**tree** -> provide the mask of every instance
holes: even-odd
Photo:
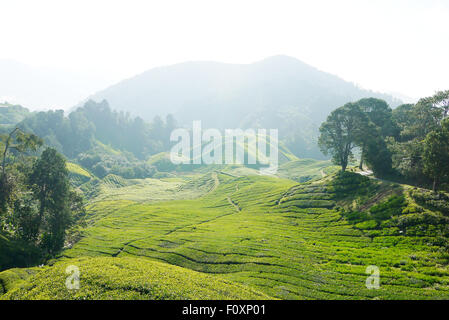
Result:
[[[442,128],[438,130],[430,132],[426,137],[424,141],[424,150],[423,155],[424,171],[433,181],[433,190],[436,191],[441,181],[442,180],[448,177],[449,171],[449,119],[442,121]]]
[[[43,143],[42,139],[37,136],[33,134],[28,134],[24,132],[19,128],[15,127],[8,135],[0,135],[0,139],[4,145],[1,164],[2,166],[0,180],[0,213],[4,212],[6,207],[6,203],[9,201],[11,193],[14,187],[11,182],[8,176],[7,172],[8,160],[11,156],[11,150],[13,150],[18,154],[22,154],[28,151],[36,151]]]
[[[399,128],[393,119],[392,114],[392,110],[387,103],[383,100],[375,98],[365,98],[358,101],[357,103],[365,114],[366,114],[369,120],[378,127],[380,128],[380,132],[383,137],[391,136],[396,137],[399,133]]]
[[[39,202],[39,212],[38,225],[42,227],[42,246],[51,254],[53,254],[61,249],[64,243],[65,233],[71,222],[70,201],[70,191],[68,173],[65,160],[55,149],[47,148],[33,166],[29,179],[35,197]]]
[[[25,199],[17,199],[14,203],[14,212],[12,218],[15,229],[16,236],[30,244],[34,244],[37,240],[39,233],[39,219],[38,210],[34,202],[29,197],[25,197]]]
[[[394,121],[392,117],[392,110],[385,101],[375,98],[365,98],[355,102],[360,106],[361,110],[365,113],[370,123],[364,130],[366,134],[362,135],[361,150],[361,154],[359,168],[362,169],[364,160],[366,160],[376,167],[378,171],[380,168],[391,169],[391,157],[388,161],[388,153],[384,140],[388,136],[398,137],[400,130],[398,126]],[[377,159],[376,150],[376,146],[379,146],[379,151],[383,155],[382,159]],[[382,166],[383,159],[387,161],[386,166]],[[369,153],[366,149],[370,146]],[[388,162],[390,163],[388,167]]]
[[[440,115],[441,119],[445,119],[449,114],[449,90],[445,90],[447,91],[441,91],[437,92],[434,96],[421,99],[419,103],[423,104],[428,105],[433,109],[437,111]]]
[[[414,104],[404,104],[395,108],[392,112],[392,119],[399,128],[399,133],[397,137],[395,137],[395,141],[403,141],[401,142],[412,140],[415,134],[408,128],[411,128],[413,124],[413,114]]]
[[[373,128],[373,132],[367,132],[366,136],[369,136],[370,138],[364,140],[365,146],[364,144],[365,149],[363,155],[366,162],[372,170],[376,176],[380,176],[391,173],[392,169],[392,155],[386,144],[384,137],[378,132],[377,128]]]
[[[354,147],[362,141],[363,130],[368,124],[368,119],[357,104],[353,103],[349,103],[335,110],[330,114],[325,122],[321,125],[318,143],[321,150],[325,155],[331,153],[334,164],[341,165],[343,171],[345,171],[349,161],[353,157],[352,150]]]
[[[449,97],[449,90],[446,93],[442,92],[438,93],[434,96],[420,99],[416,105],[413,108],[410,115],[411,117],[411,125],[406,130],[412,137],[423,139],[432,131],[438,130],[441,126],[441,122],[447,115],[449,108],[449,104],[444,98],[447,94]],[[449,102],[449,98],[447,98]]]

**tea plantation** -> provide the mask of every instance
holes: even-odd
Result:
[[[100,192],[89,203],[87,226],[83,229],[81,240],[63,252],[53,265],[37,268],[3,271],[0,276],[5,299],[51,298],[68,299],[227,299],[277,298],[282,299],[449,299],[448,220],[444,201],[432,198],[423,190],[368,178],[354,173],[334,174],[335,170],[319,164],[310,174],[312,180],[302,183],[285,178],[225,173],[221,170],[163,179],[129,180],[118,181],[114,176],[108,176],[99,183]],[[65,289],[66,265],[77,265],[80,271],[80,290]],[[367,266],[378,266],[380,274],[380,288],[367,289]],[[329,175],[320,179],[316,172]],[[285,166],[283,174],[294,169]]]

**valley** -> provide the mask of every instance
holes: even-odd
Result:
[[[92,199],[88,206],[87,224],[79,241],[63,251],[54,263],[41,268],[13,269],[0,273],[0,280],[10,288],[1,298],[44,298],[81,299],[88,298],[111,299],[144,298],[229,299],[242,298],[307,299],[436,299],[449,297],[449,271],[446,266],[447,255],[440,250],[437,231],[427,224],[414,222],[409,228],[399,228],[391,219],[379,229],[351,223],[344,214],[342,208],[362,208],[366,211],[373,206],[386,202],[393,194],[405,195],[407,200],[402,206],[403,217],[413,217],[417,204],[409,195],[411,187],[371,179],[348,171],[343,177],[334,172],[322,178],[320,165],[316,164],[313,180],[301,184],[289,179],[251,174],[240,175],[212,170],[208,172],[181,174],[176,178],[135,180],[117,179],[110,175],[102,180],[99,196]],[[68,265],[79,266],[82,289],[70,292],[53,277],[66,278],[63,268]],[[380,288],[376,290],[366,288],[366,268],[372,264],[380,268]],[[204,277],[210,278],[199,291],[183,291],[185,287]],[[306,171],[312,161],[297,161],[289,166],[299,172],[303,164]],[[175,277],[182,285],[168,285],[173,280],[168,274],[172,270],[183,271]],[[224,288],[218,292],[208,286],[208,281],[215,281]],[[156,294],[146,292],[155,287],[163,290]],[[134,277],[131,270],[147,270]],[[127,267],[126,275],[122,275],[121,264]],[[439,213],[425,209],[426,213],[435,215]],[[184,273],[190,278],[182,281]],[[332,172],[332,166],[323,169]],[[158,273],[161,268],[165,270],[162,275]]]

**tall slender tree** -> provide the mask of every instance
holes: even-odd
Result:
[[[36,161],[29,179],[32,186],[35,197],[39,200],[39,224],[43,230],[42,245],[51,255],[61,249],[64,243],[65,235],[65,231],[70,224],[71,220],[70,213],[70,188],[65,159],[54,149],[48,147],[42,154],[39,160]]]

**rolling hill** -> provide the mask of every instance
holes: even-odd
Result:
[[[302,172],[315,178],[302,184],[288,179],[244,173],[212,171],[202,174],[201,170],[173,178],[150,181],[129,180],[108,176],[102,179],[102,193],[88,205],[87,225],[81,232],[81,239],[62,252],[58,259],[43,267],[6,270],[0,274],[0,282],[4,292],[0,299],[82,299],[86,298],[103,299],[259,299],[447,299],[449,295],[449,271],[447,265],[447,210],[444,201],[435,201],[425,190],[369,178],[350,172],[336,174],[333,167],[326,167],[324,162],[296,161],[285,164],[283,174],[297,177]],[[65,289],[64,284],[67,275],[64,271],[69,264],[80,267],[82,289],[74,292]],[[380,286],[377,291],[366,287],[368,266],[377,266],[380,271]],[[190,281],[199,284],[192,287]]]

